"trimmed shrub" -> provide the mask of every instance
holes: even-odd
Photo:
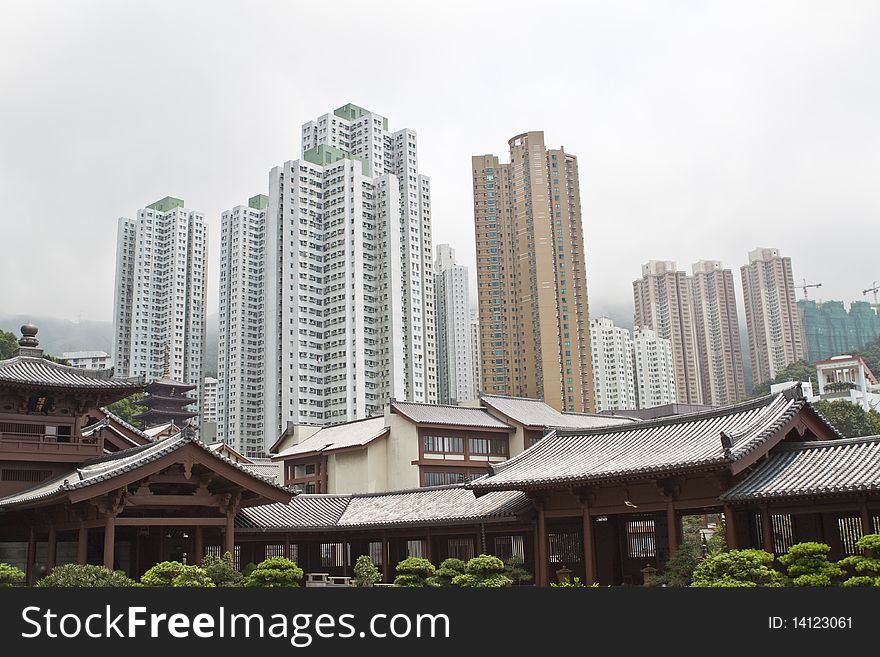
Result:
[[[26,573],[16,567],[6,563],[0,563],[0,588],[11,587],[25,579]]]
[[[134,587],[139,585],[122,571],[112,571],[102,566],[92,565],[69,564],[55,567],[53,572],[36,583],[37,587]]]
[[[143,574],[140,581],[144,586],[153,587],[165,587],[172,586],[172,580],[183,573],[187,566],[177,561],[165,561],[156,564]]]
[[[435,587],[449,587],[453,586],[452,582],[455,577],[465,574],[466,564],[462,559],[450,558],[443,561],[431,577],[428,578],[426,582],[428,586]]]
[[[802,542],[792,546],[785,555],[779,557],[780,564],[786,567],[786,571],[792,586],[802,586],[823,587],[835,585],[837,580],[843,575],[843,570],[838,564],[828,561],[827,556],[831,548],[826,544],[814,542]]]
[[[739,587],[780,586],[784,583],[782,575],[770,567],[774,560],[774,556],[762,550],[754,549],[746,549],[724,552],[707,557],[695,569],[691,586],[700,587]]]
[[[214,588],[215,584],[202,568],[194,565],[186,565],[181,573],[173,578],[171,582],[172,587]]]
[[[360,587],[368,587],[382,580],[382,575],[370,557],[365,555],[362,555],[358,557],[354,566],[354,585]]]
[[[248,562],[242,569],[242,574],[245,578],[249,576],[256,568],[256,564],[252,562]]]
[[[499,558],[491,555],[482,554],[469,560],[466,566],[465,574],[455,577],[452,581],[453,585],[465,588],[478,587],[485,588],[506,587],[512,585],[512,580],[504,574],[505,566],[504,562]]]
[[[880,559],[876,558],[880,553],[880,534],[866,534],[856,542],[856,547],[865,552],[871,551],[874,556],[870,557],[863,554],[849,556],[839,561],[837,565],[846,567],[857,573],[843,582],[842,586],[873,586],[880,587]]]
[[[511,580],[513,585],[521,585],[530,583],[533,579],[533,575],[525,569],[523,560],[516,557],[511,557],[505,564],[504,574]]]
[[[303,577],[303,570],[292,561],[283,557],[273,557],[260,562],[244,580],[243,585],[249,587],[298,587]]]
[[[232,555],[227,551],[221,556],[204,556],[201,567],[216,587],[232,587],[239,586],[243,578],[243,574],[234,568]]]
[[[417,557],[408,557],[397,564],[395,569],[398,574],[393,583],[396,587],[423,587],[427,585],[427,579],[433,575],[435,571],[434,565],[426,559]]]

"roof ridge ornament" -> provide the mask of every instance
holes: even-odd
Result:
[[[723,449],[725,458],[729,458],[731,454],[731,450],[733,446],[733,440],[729,434],[723,430],[721,430],[720,435],[721,444]]]

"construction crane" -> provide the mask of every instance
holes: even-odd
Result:
[[[804,300],[808,299],[808,295],[807,290],[809,288],[817,288],[822,286],[822,283],[811,284],[807,284],[806,279],[804,278],[801,285],[796,285],[795,288],[802,289],[804,296]]]
[[[880,284],[878,284],[878,281],[873,281],[872,284],[873,287],[868,288],[862,291],[863,296],[866,296],[868,292],[873,292],[874,301],[874,305],[877,306],[878,304],[878,291],[880,291]]]

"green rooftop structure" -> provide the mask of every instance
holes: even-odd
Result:
[[[814,300],[799,300],[797,304],[806,344],[807,360],[811,363],[862,349],[866,344],[880,337],[880,318],[868,302],[860,301],[852,302],[848,312],[841,301],[818,302]]]
[[[173,197],[167,196],[147,206],[147,208],[159,211],[164,213],[178,207],[184,207],[185,203],[184,200]]]
[[[357,120],[366,114],[370,113],[370,111],[351,103],[347,104],[334,110],[334,114],[339,117],[351,121]],[[383,117],[383,129],[387,131],[388,129],[388,119]]]
[[[357,161],[361,163],[363,176],[370,176],[370,170],[369,163],[361,158],[341,149],[324,144],[320,145],[303,153],[303,159],[314,164],[321,166],[325,166],[343,159],[347,159]]]
[[[252,197],[248,199],[248,206],[253,209],[263,210],[267,208],[269,199],[265,194],[259,194]]]

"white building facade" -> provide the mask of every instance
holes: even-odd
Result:
[[[264,347],[264,436],[270,445],[289,423],[327,425],[376,415],[390,399],[437,402],[437,371],[429,180],[418,171],[416,134],[409,129],[389,132],[387,118],[350,104],[303,125],[302,158],[271,169],[266,217]]]
[[[671,340],[658,337],[654,330],[642,327],[635,330],[633,340],[635,375],[635,383],[637,408],[641,409],[676,403],[675,365]]]
[[[590,332],[593,368],[593,383],[595,396],[596,412],[636,408],[636,398],[634,378],[634,354],[633,339],[627,329],[615,326],[612,320],[606,317],[590,319]]]
[[[480,331],[478,311],[471,308],[469,312],[470,320],[471,343],[472,361],[472,378],[475,392],[478,397],[483,391],[483,382],[480,352]]]
[[[263,422],[264,349],[266,226],[267,195],[256,195],[243,204],[221,213],[220,300],[218,348],[218,379],[217,438],[248,457],[258,457],[265,453]]]
[[[112,365],[112,356],[106,352],[102,351],[79,351],[75,352],[63,352],[61,358],[66,361],[73,367],[83,369],[98,370],[109,369]]]
[[[211,377],[205,377],[203,384],[203,397],[201,418],[202,422],[209,422],[216,423],[218,419],[218,379]]]
[[[438,384],[438,399],[441,404],[457,404],[463,401],[477,399],[477,389],[475,385],[470,311],[468,270],[465,266],[457,264],[454,251],[449,244],[441,244],[437,246],[435,264],[435,287],[437,319]]]
[[[202,213],[184,208],[184,200],[166,197],[140,210],[134,220],[123,218],[119,219],[114,317],[114,333],[113,360],[117,376],[141,376],[148,380],[162,378],[167,354],[169,375],[172,379],[197,386],[201,397],[204,346],[207,261],[207,228]]]

